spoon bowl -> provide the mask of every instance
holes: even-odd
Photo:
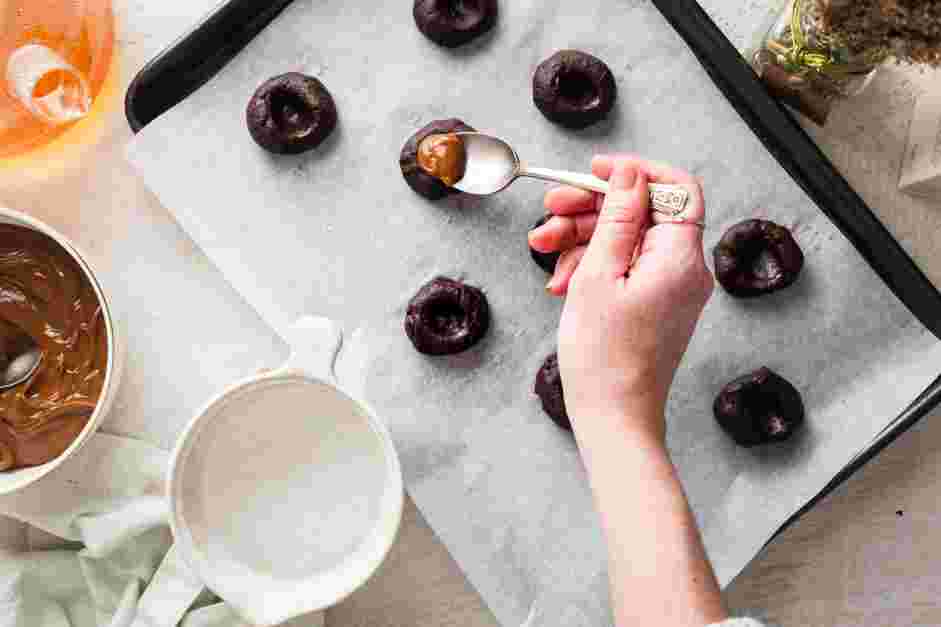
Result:
[[[0,392],[5,391],[22,383],[29,379],[37,369],[42,359],[42,352],[34,339],[17,326],[9,321],[3,320],[0,323]]]
[[[484,134],[471,132],[458,132],[457,134],[463,142],[466,155],[466,163],[464,175],[453,187],[463,192],[475,195],[490,195],[502,191],[520,176],[521,161],[512,147],[502,139]]]

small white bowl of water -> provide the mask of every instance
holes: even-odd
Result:
[[[173,453],[168,486],[174,537],[185,559],[205,584],[254,625],[271,625],[336,604],[365,582],[382,563],[397,534],[403,503],[402,475],[398,458],[386,427],[369,406],[340,389],[332,376],[332,365],[340,334],[328,320],[311,318],[300,321],[291,340],[294,352],[287,365],[275,371],[237,382],[208,402],[186,428]]]

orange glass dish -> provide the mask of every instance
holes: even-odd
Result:
[[[114,49],[114,19],[110,0],[0,0],[0,159],[12,158],[48,143],[61,135],[90,112],[92,104],[101,91],[111,66]]]

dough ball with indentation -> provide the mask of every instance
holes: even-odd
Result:
[[[732,226],[722,237],[714,249],[714,261],[717,280],[728,293],[737,297],[754,297],[784,289],[796,281],[804,265],[804,254],[788,229],[773,222],[759,219],[749,219]]]
[[[804,421],[805,411],[801,395],[791,383],[768,368],[764,367],[737,378],[725,385],[713,403],[714,415],[720,426],[741,446],[748,447],[786,440],[791,437]]]
[[[592,55],[576,50],[561,50],[543,61],[537,68],[533,77],[533,101],[541,113],[549,120],[563,126],[574,129],[580,129],[598,122],[606,117],[613,107],[617,97],[617,89],[613,73],[605,63]]]
[[[496,24],[498,13],[498,0],[415,0],[413,7],[413,17],[418,28],[427,38],[442,46],[453,48],[467,43],[489,31]]]
[[[477,344],[485,336],[490,324],[490,311],[486,296],[480,289],[446,277],[438,277],[423,286],[410,301],[407,308],[404,324],[405,331],[417,351],[429,355],[444,355],[460,353]]]
[[[291,72],[271,78],[263,83],[252,96],[246,108],[246,121],[249,132],[256,143],[267,151],[278,154],[296,154],[310,150],[318,146],[329,136],[336,126],[338,117],[334,100],[324,85],[316,78],[299,73]]]

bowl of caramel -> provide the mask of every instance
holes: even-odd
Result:
[[[82,446],[108,412],[118,386],[119,371],[116,323],[98,279],[82,253],[67,238],[39,220],[12,210],[0,208],[0,368],[5,369],[28,350],[40,357],[24,381],[0,392],[0,495],[25,487],[53,470]]]

